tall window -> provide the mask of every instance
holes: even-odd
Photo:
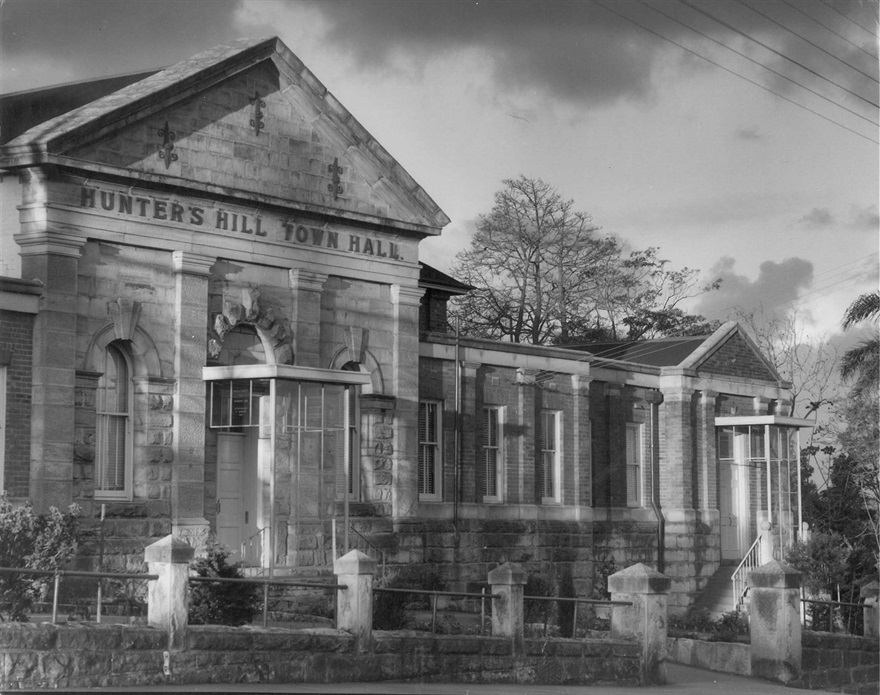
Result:
[[[642,506],[642,463],[643,459],[642,442],[642,424],[626,423],[626,466],[627,506]]]
[[[560,413],[556,411],[541,411],[541,453],[542,467],[541,471],[542,479],[542,502],[549,503],[561,501],[560,450]]]
[[[121,499],[131,497],[131,412],[132,394],[129,363],[124,353],[112,343],[105,349],[104,372],[98,383],[96,402],[97,427],[95,493],[97,497]]]
[[[0,491],[6,490],[5,469],[5,452],[6,430],[6,402],[7,380],[7,367],[4,365],[0,365]]]
[[[487,407],[483,409],[482,426],[483,478],[483,501],[490,502],[498,502],[502,500],[502,485],[501,481],[502,469],[502,453],[501,446],[503,441],[502,430],[503,425],[501,415],[502,409],[498,407]]]
[[[420,499],[429,501],[441,499],[441,452],[440,448],[441,416],[441,406],[438,402],[422,401],[419,405],[418,427],[419,445],[419,477],[418,482]]]
[[[340,440],[335,450],[337,459],[336,472],[337,499],[341,500],[345,498],[346,486],[349,500],[357,501],[359,497],[360,483],[360,442],[358,425],[360,421],[359,402],[360,387],[351,386],[342,397],[347,399],[347,410],[342,415],[341,427],[337,431],[337,436]],[[343,456],[345,434],[342,427],[346,427],[348,439],[348,456]]]

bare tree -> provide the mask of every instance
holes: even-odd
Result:
[[[464,333],[515,342],[568,344],[600,339],[631,339],[676,334],[688,330],[702,332],[712,328],[699,317],[690,316],[676,306],[684,299],[712,288],[698,287],[695,270],[671,270],[655,248],[639,251],[626,251],[620,241],[610,236],[601,237],[589,214],[574,209],[574,201],[562,198],[556,189],[540,179],[521,177],[503,181],[504,187],[495,194],[492,212],[480,218],[471,246],[458,255],[452,273],[478,289],[454,301],[451,314],[458,317]]]

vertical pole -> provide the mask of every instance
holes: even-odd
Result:
[[[269,564],[269,578],[274,577],[275,559],[275,541],[276,537],[275,518],[275,493],[277,457],[277,430],[279,426],[277,419],[278,403],[277,379],[270,379],[270,416],[269,420],[270,430],[270,447],[269,514],[268,536]],[[299,481],[297,477],[297,490]]]
[[[798,518],[798,534],[801,535],[803,531],[802,497],[801,463],[800,459],[801,453],[800,429],[796,429],[797,481]],[[799,536],[798,541],[802,540]]]
[[[431,630],[432,634],[435,634],[436,623],[437,605],[437,596],[436,592],[431,594],[432,614],[432,621]]]
[[[269,585],[267,581],[263,585],[262,627],[266,628],[268,624],[268,601]]]
[[[60,578],[60,574],[57,570],[54,576],[53,598],[52,615],[52,624],[57,624],[58,601],[59,591]]]
[[[771,482],[772,478],[772,473],[770,457],[769,436],[769,425],[764,425],[764,440],[765,452],[767,505],[767,520],[770,524],[772,534],[772,486]],[[762,562],[766,562],[773,558],[765,558]]]
[[[99,529],[99,552],[98,571],[103,572],[104,536],[104,527],[106,504],[102,504]],[[102,616],[102,594],[103,578],[99,577],[98,580],[97,601],[96,614],[96,622],[101,624]]]
[[[352,414],[350,411],[350,390],[354,388],[346,385],[344,393],[344,411],[343,415],[344,421],[344,459],[345,477],[344,500],[344,524],[343,541],[344,553],[347,553],[349,549],[349,503],[351,480],[351,444],[350,421]]]

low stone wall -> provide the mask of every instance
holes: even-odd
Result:
[[[669,662],[692,666],[713,671],[749,676],[751,672],[749,644],[720,642],[711,642],[703,640],[684,638],[667,638],[667,658]]]
[[[802,635],[803,669],[801,677],[789,684],[799,688],[849,693],[876,695],[880,690],[880,643],[877,638],[872,638],[808,631],[804,631]]]
[[[352,634],[333,629],[287,630],[276,628],[189,626],[183,649],[170,651],[166,662],[167,635],[158,629],[138,626],[84,624],[64,625],[7,623],[0,626],[0,689],[63,688],[245,682],[261,683],[330,682],[399,680],[476,683],[640,685],[640,646],[633,642],[553,639],[525,640],[521,653],[516,653],[511,639],[456,635],[436,636],[410,632],[375,632],[370,650],[358,654]]]

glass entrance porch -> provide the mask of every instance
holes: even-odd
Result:
[[[324,566],[331,562],[324,539],[329,521],[339,518],[348,529],[348,502],[357,492],[358,387],[369,383],[369,375],[357,372],[295,367],[288,365],[241,365],[203,368],[203,378],[208,383],[209,427],[218,432],[217,515],[217,537],[247,562],[273,571],[281,567]],[[244,442],[236,447],[235,434]],[[233,445],[219,445],[229,440]]]

